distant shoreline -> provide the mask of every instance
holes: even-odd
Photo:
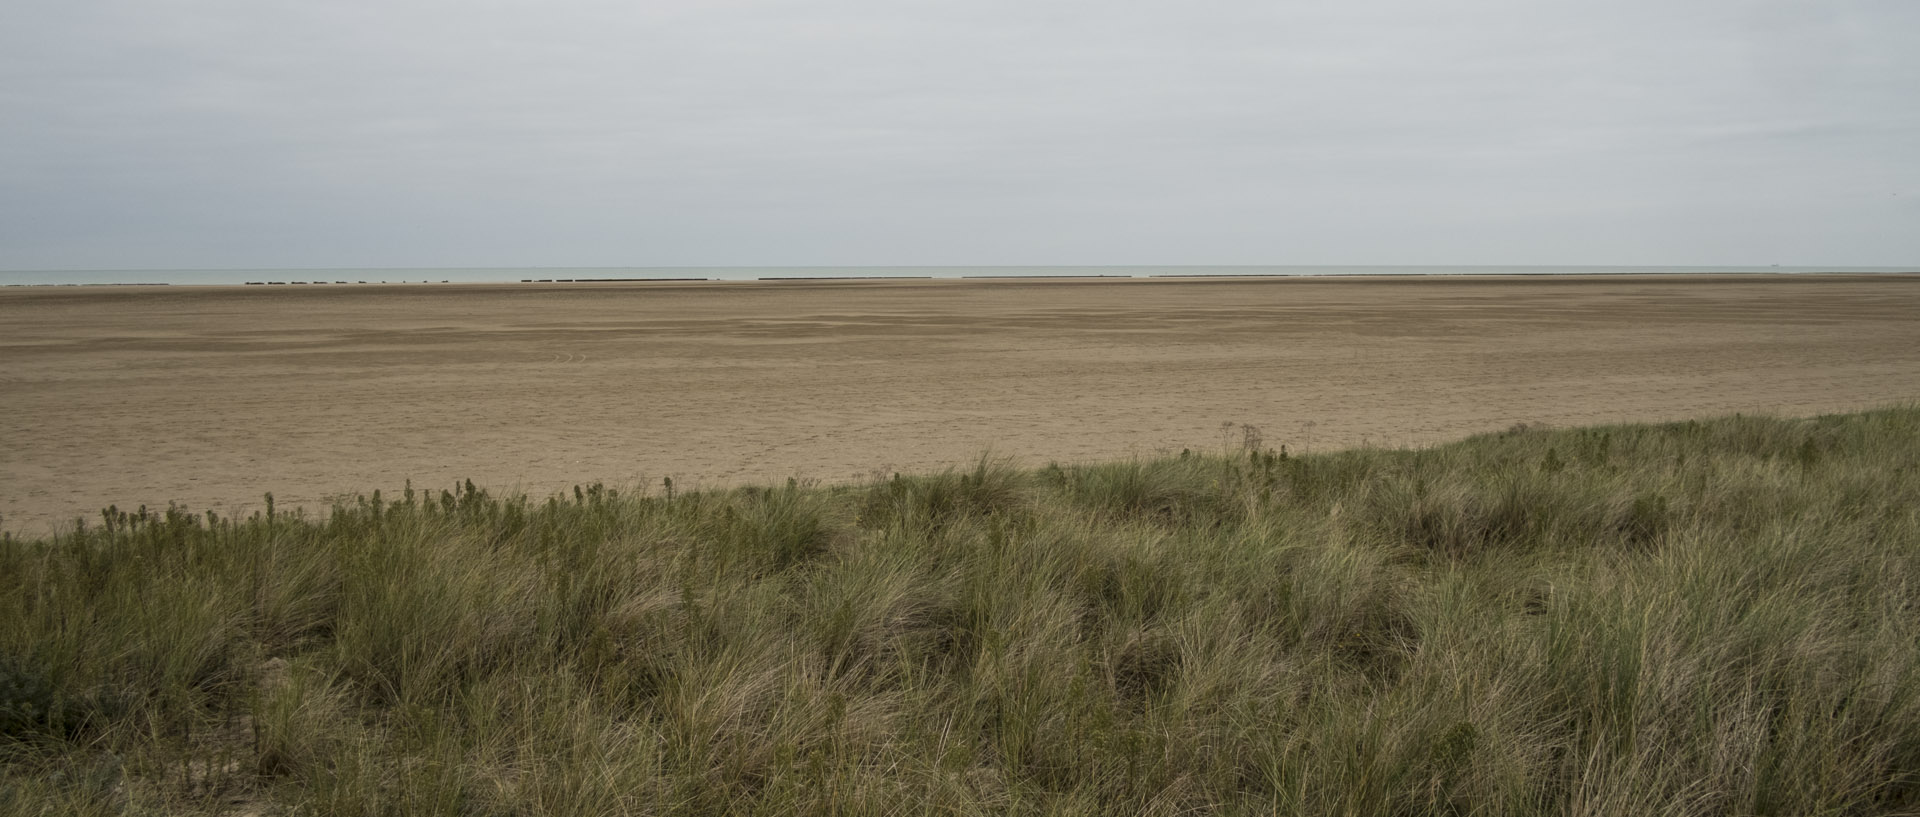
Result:
[[[1070,282],[1117,283],[1234,281],[1238,282],[1387,281],[1409,282],[1474,279],[1557,281],[1655,279],[1672,280],[1762,280],[1770,278],[1920,278],[1920,269],[1861,270],[1840,268],[1813,270],[1701,271],[1652,269],[1551,272],[1519,271],[1301,273],[1068,273],[1022,273],[949,275],[779,275],[744,278],[704,277],[532,278],[513,280],[322,281],[312,280],[263,280],[234,283],[141,281],[0,284],[0,291],[158,289],[206,291],[230,289],[286,291],[392,289],[428,287],[465,288],[509,288],[563,286],[651,286],[793,284],[875,285],[892,283],[916,285]]]
[[[1430,265],[1334,265],[1210,266],[1154,265],[1068,266],[656,267],[612,268],[593,267],[213,269],[0,270],[0,288],[53,287],[389,286],[409,285],[667,283],[915,279],[952,280],[1011,279],[1190,279],[1495,277],[1505,279],[1529,277],[1767,275],[1885,275],[1920,274],[1920,266],[1782,266]]]

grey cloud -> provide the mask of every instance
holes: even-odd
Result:
[[[0,267],[304,265],[1191,263],[1751,263],[1910,264],[1920,260],[1920,223],[1895,193],[1917,190],[1920,60],[1908,52],[1920,19],[1903,0],[1843,2],[1358,2],[1341,4],[1008,2],[434,2],[31,2],[0,37],[0,101],[10,113],[0,143]]]

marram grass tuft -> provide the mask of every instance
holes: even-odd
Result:
[[[1255,434],[1221,454],[1026,471],[987,457],[968,470],[840,485],[646,493],[587,486],[550,498],[496,497],[470,484],[346,502],[317,517],[275,512],[246,519],[118,507],[49,540],[0,539],[0,814],[842,814],[1860,815],[1920,813],[1920,408],[1796,420],[1755,417],[1569,430],[1522,428],[1433,448],[1286,455]]]

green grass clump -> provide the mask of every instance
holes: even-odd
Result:
[[[1239,453],[1027,471],[985,458],[968,470],[835,487],[788,486],[650,495],[589,486],[555,498],[494,497],[472,485],[343,503],[317,518],[271,512],[246,519],[116,508],[49,540],[0,539],[0,814],[114,814],[218,810],[311,814],[1563,814],[1840,815],[1920,813],[1920,407],[1797,420],[1758,417],[1568,430],[1517,429],[1435,448],[1289,456],[1250,444]]]

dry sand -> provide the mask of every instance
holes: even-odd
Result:
[[[1426,444],[1530,422],[1560,425],[1698,417],[1739,411],[1805,415],[1920,399],[1920,276],[1826,276],[1363,279],[876,281],[749,283],[0,289],[0,526],[32,534],[110,504],[249,512],[269,490],[284,504],[316,505],[343,493],[473,482],[541,495],[579,483],[717,485],[799,479],[843,481],[964,464],[989,449],[1028,464],[1101,460],[1239,443],[1242,423],[1293,449]]]

